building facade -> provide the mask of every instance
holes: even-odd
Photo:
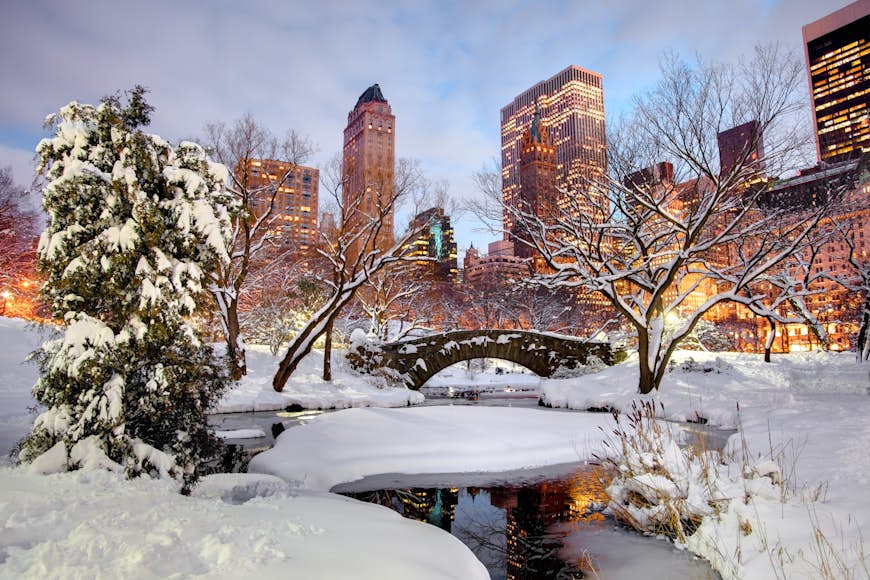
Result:
[[[589,180],[596,180],[602,176],[606,167],[606,153],[605,122],[602,75],[571,65],[549,79],[542,81],[515,97],[512,102],[501,109],[501,138],[502,192],[504,203],[514,207],[519,199],[521,188],[522,137],[531,125],[537,109],[542,123],[547,126],[555,151],[556,172],[555,179],[557,188],[566,192],[558,194],[557,203],[560,208],[568,207],[570,193],[586,186]],[[514,221],[509,212],[505,212],[504,227],[506,237],[510,236]]]
[[[236,168],[236,175],[240,176],[251,193],[249,200],[251,210],[257,218],[266,215],[272,206],[273,223],[270,228],[270,233],[281,249],[296,249],[304,251],[314,247],[318,239],[318,228],[317,217],[319,198],[319,169],[303,166],[284,161],[268,159],[250,159]]]
[[[424,271],[428,271],[435,279],[446,282],[455,282],[458,276],[457,249],[450,218],[441,207],[435,207],[418,214],[411,222],[411,229],[422,229],[422,234],[412,242],[412,248],[409,254],[421,258],[418,264]]]
[[[348,115],[348,120],[344,135],[342,174],[344,179],[343,190],[343,203],[348,213],[345,226],[354,229],[360,228],[372,218],[380,216],[382,225],[373,244],[382,250],[393,245],[394,214],[392,204],[394,189],[395,155],[395,117],[388,102],[384,97],[378,84],[374,84],[363,92],[352,111]]]
[[[757,120],[753,120],[721,132],[717,136],[720,164],[720,175],[726,175],[735,167],[745,167],[756,173],[761,173],[764,169],[764,151],[762,130]]]
[[[520,145],[520,188],[518,196],[518,207],[522,211],[535,216],[544,222],[550,224],[554,223],[558,215],[556,180],[556,155],[549,129],[542,121],[539,111],[536,107],[530,127],[522,134]],[[535,258],[537,254],[532,245],[524,242],[528,237],[528,233],[521,230],[521,224],[514,224],[512,231],[516,256],[523,258]]]
[[[463,264],[463,280],[465,284],[475,285],[495,283],[502,283],[507,280],[517,280],[529,277],[531,273],[530,261],[514,256],[515,249],[512,242],[502,240],[490,243],[488,255],[482,257],[473,245],[466,252]]]
[[[816,274],[826,273],[809,284],[810,295],[806,297],[806,305],[827,334],[829,348],[833,350],[847,350],[854,347],[860,319],[866,297],[861,293],[847,287],[843,282],[856,282],[857,275],[849,259],[853,258],[860,264],[866,264],[870,253],[870,153],[864,153],[856,158],[831,164],[825,163],[801,171],[798,176],[777,182],[769,188],[767,203],[773,206],[793,208],[796,212],[832,202],[833,211],[829,222],[838,225],[848,239],[838,236],[821,246],[812,258],[807,250],[805,258]],[[804,351],[819,347],[818,340],[806,324],[792,323],[782,329],[774,346],[777,351]],[[827,228],[827,222],[821,226]]]
[[[802,28],[814,119],[818,160],[828,162],[838,162],[854,157],[857,153],[870,151],[870,127],[867,122],[870,111],[870,0],[859,0]]]

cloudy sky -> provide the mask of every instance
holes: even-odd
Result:
[[[527,88],[572,64],[603,74],[606,114],[610,117],[627,108],[633,95],[655,83],[659,58],[666,49],[711,60],[734,60],[757,44],[776,40],[802,54],[801,26],[849,4],[848,0],[569,0],[544,2],[495,0],[438,1],[296,0],[134,0],[6,0],[0,10],[0,77],[3,86],[0,113],[0,165],[12,165],[17,181],[29,184],[34,146],[43,135],[42,120],[70,100],[95,103],[104,95],[141,83],[150,89],[150,101],[156,108],[151,130],[170,140],[201,135],[205,122],[234,119],[248,112],[280,135],[290,127],[310,137],[320,149],[311,164],[316,166],[341,149],[347,114],[368,85],[379,83],[395,114],[397,156],[419,158],[429,179],[449,181],[451,194],[459,199],[475,195],[470,175],[499,153],[499,109]],[[468,215],[456,226],[459,248],[484,245],[496,236],[481,230]]]

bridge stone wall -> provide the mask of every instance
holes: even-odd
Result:
[[[592,355],[608,365],[614,364],[614,353],[608,343],[583,341],[572,337],[537,332],[494,330],[479,330],[475,331],[457,331],[398,342],[377,345],[366,343],[349,352],[347,356],[353,367],[364,372],[373,372],[379,369],[385,369],[387,373],[404,382],[409,388],[418,389],[437,372],[456,363],[477,358],[495,358],[509,361],[522,365],[540,376],[549,377],[562,368],[573,369],[586,364]]]

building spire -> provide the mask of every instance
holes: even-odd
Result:
[[[541,132],[541,119],[539,107],[536,100],[535,105],[534,113],[530,129],[530,134],[532,142],[536,142],[539,143],[543,141],[543,138]]]
[[[357,107],[361,104],[369,102],[387,102],[380,89],[379,84],[375,83],[364,91],[360,96],[357,102],[356,107]]]

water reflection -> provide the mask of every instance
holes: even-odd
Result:
[[[583,568],[591,569],[582,559],[565,558],[562,539],[570,530],[552,531],[553,524],[566,522],[601,521],[603,517],[589,508],[605,498],[599,475],[591,466],[578,471],[573,477],[530,484],[507,485],[489,488],[416,488],[400,490],[385,490],[347,494],[352,497],[390,507],[404,516],[436,525],[458,537],[472,549],[488,568],[493,579],[525,580],[547,578],[584,578]]]
[[[614,527],[599,511],[606,499],[600,471],[595,466],[584,466],[569,476],[541,481],[523,482],[486,487],[444,487],[396,489],[346,493],[350,497],[386,506],[410,518],[436,525],[461,539],[487,567],[493,580],[563,580],[581,578],[716,578],[707,564],[675,549],[669,543],[649,539]]]

